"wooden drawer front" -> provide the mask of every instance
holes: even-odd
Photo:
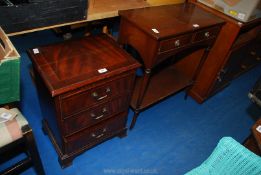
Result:
[[[113,101],[105,103],[86,111],[84,111],[72,117],[65,119],[64,123],[65,133],[67,135],[74,133],[88,127],[96,124],[118,113],[126,111],[128,108],[128,103],[127,94],[126,97],[118,98],[113,100]]]
[[[160,50],[158,51],[163,52],[167,51],[178,48],[183,47],[189,44],[191,40],[192,35],[188,34],[190,35],[185,35],[177,37],[167,40],[161,41],[160,44]]]
[[[261,41],[259,40],[255,40],[257,41],[250,42],[239,49],[235,50],[232,55],[237,55],[237,57],[241,57],[241,60],[239,64],[240,73],[238,75],[243,72],[247,71],[258,64],[261,63],[261,43],[260,45]]]
[[[87,129],[83,131],[78,134],[75,134],[69,137],[65,138],[66,143],[65,147],[66,147],[65,153],[71,153],[85,148],[93,146],[99,143],[116,134],[124,129],[125,129],[126,117],[127,113],[123,113],[119,115],[118,115],[95,126]]]
[[[61,109],[63,118],[65,118],[71,115],[74,115],[95,105],[95,104],[104,102],[113,97],[118,96],[130,90],[130,87],[132,87],[131,83],[133,78],[132,76],[128,76],[114,81],[112,81],[100,86],[86,90],[82,89],[76,92],[71,92],[73,93],[61,97]]]
[[[197,32],[194,37],[193,42],[198,42],[204,40],[206,40],[214,38],[218,35],[220,28],[221,27],[215,27],[207,29]]]
[[[260,63],[261,61],[261,57],[259,56],[257,51],[255,50],[249,49],[245,55],[243,60],[240,66],[242,67],[240,68],[244,71],[247,70]]]

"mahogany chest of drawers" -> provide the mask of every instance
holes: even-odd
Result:
[[[37,48],[28,51],[30,57],[33,65],[36,83],[43,116],[43,131],[48,134],[59,156],[59,161],[62,167],[69,166],[72,162],[73,158],[88,149],[114,136],[122,137],[126,135],[126,125],[128,108],[135,77],[136,69],[140,66],[137,62],[118,46],[114,40],[105,35],[100,35],[96,36],[92,36]]]

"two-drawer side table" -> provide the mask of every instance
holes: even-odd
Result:
[[[133,96],[131,102],[131,106],[135,112],[131,126],[133,129],[140,111],[150,106],[172,94],[186,88],[191,87],[198,73],[224,22],[223,20],[210,13],[209,13],[190,3],[184,3],[184,4],[142,8],[138,9],[121,11],[118,13],[121,17],[120,32],[118,42],[122,45],[129,45],[139,53],[143,67],[143,75],[137,79]],[[193,69],[193,76],[188,76],[184,74],[176,68],[174,63],[178,62],[180,55],[185,55],[200,49],[204,49],[204,53],[200,55],[200,60],[190,69]],[[173,64],[166,63],[167,60],[174,57]],[[160,70],[159,67],[165,67]],[[167,66],[160,66],[165,64]]]

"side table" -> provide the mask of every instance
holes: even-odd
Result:
[[[130,45],[140,54],[143,67],[143,75],[137,79],[131,103],[131,106],[135,112],[130,129],[133,129],[140,111],[177,92],[189,87],[193,84],[196,77],[207,56],[207,55],[215,40],[224,22],[223,20],[210,13],[207,12],[190,3],[184,3],[184,4],[153,7],[122,11],[119,12],[121,19],[119,39],[118,42],[122,45]],[[200,49],[204,51],[199,62],[192,67],[193,72],[193,76],[188,76],[176,68],[174,63],[176,63],[185,56]],[[173,64],[167,61],[172,59]]]

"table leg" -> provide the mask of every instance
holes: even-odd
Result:
[[[188,86],[188,88],[186,88],[186,91],[184,99],[187,99],[189,91],[192,87],[193,86],[198,75],[200,71],[200,70],[204,63],[207,57],[211,47],[207,47],[204,51],[204,52],[196,69],[191,80],[191,85]]]
[[[134,114],[131,124],[130,129],[133,129],[136,123],[138,115],[139,115],[141,109],[140,108],[141,105],[145,94],[149,83],[149,81],[151,74],[151,69],[147,69],[144,71],[145,73],[143,76],[142,83],[140,88],[137,102],[136,107],[134,110]]]

